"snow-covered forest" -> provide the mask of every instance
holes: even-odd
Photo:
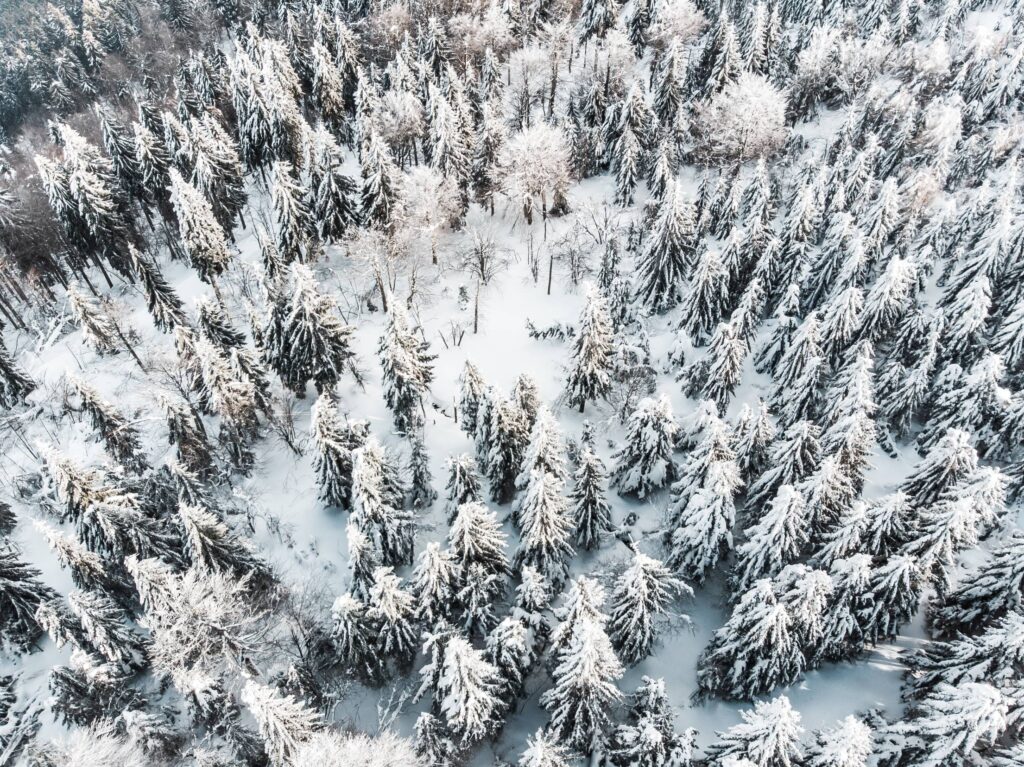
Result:
[[[1024,764],[1024,551],[1024,0],[277,0],[2,0],[0,25],[0,766],[64,767],[1019,767]]]

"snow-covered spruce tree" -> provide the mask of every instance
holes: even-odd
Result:
[[[194,397],[197,409],[204,415],[210,415],[214,412],[212,408],[211,393],[203,377],[203,367],[196,346],[199,336],[193,329],[185,325],[176,325],[173,331],[177,364],[182,380],[182,386],[188,395]]]
[[[69,285],[67,289],[67,298],[68,304],[81,331],[84,342],[99,355],[116,354],[119,350],[118,342],[120,334],[112,319],[96,300],[86,294],[77,286]]]
[[[771,581],[766,578],[755,582],[751,589],[740,597],[727,622],[716,631],[698,662],[698,688],[694,696],[700,700],[712,696],[732,700],[746,700],[768,692],[780,685],[790,684],[797,679],[805,667],[805,660],[796,636],[795,620],[776,594]]]
[[[613,733],[610,751],[612,763],[618,767],[630,767],[637,764],[653,767],[685,767],[691,764],[696,748],[696,729],[690,728],[680,733],[675,730],[674,717],[663,680],[644,676],[640,685],[631,697],[631,703],[627,723],[618,726]]]
[[[709,763],[715,767],[727,767],[731,764],[741,765],[743,759],[759,767],[790,767],[801,763],[802,757],[799,741],[804,729],[800,726],[801,716],[791,705],[787,696],[781,695],[771,700],[757,702],[753,710],[745,710],[740,712],[743,721],[724,732],[718,733],[719,740],[708,749]]]
[[[98,392],[77,377],[69,377],[69,382],[80,400],[82,408],[88,413],[93,427],[98,433],[106,449],[119,465],[132,472],[139,473],[145,470],[148,465],[142,449],[139,432],[131,422],[111,404],[103,399]]]
[[[824,532],[812,530],[812,535],[815,539],[812,544],[814,562],[825,568],[831,567],[834,562],[854,555],[864,549],[864,535],[868,527],[868,507],[865,502],[857,500],[845,504],[835,522]],[[817,503],[814,498],[815,493],[810,496],[804,495],[809,510]]]
[[[375,571],[381,565],[381,557],[373,539],[359,528],[350,517],[346,525],[346,536],[349,577],[349,592],[363,601],[367,600]]]
[[[674,577],[671,572],[662,562],[636,551],[631,563],[616,580],[612,593],[609,620],[610,637],[620,658],[629,665],[635,665],[652,654],[657,638],[657,620],[666,613],[673,601],[684,595],[692,595],[692,590],[681,581]]]
[[[447,732],[444,724],[433,714],[429,712],[422,712],[417,719],[414,727],[415,735],[415,754],[428,765],[435,767],[453,767],[457,763],[458,749]]]
[[[437,690],[435,694],[449,731],[465,747],[484,737],[497,726],[496,715],[500,706],[498,695],[499,678],[497,669],[485,658],[483,652],[474,648],[466,638],[455,634],[445,644],[442,666]]]
[[[456,218],[462,220],[468,207],[472,165],[471,164],[470,139],[462,124],[459,113],[450,101],[438,88],[432,84],[428,86],[427,103],[427,110],[430,116],[429,122],[430,158],[432,167],[445,177],[449,178],[457,184]],[[450,75],[449,84],[459,77],[449,68]]]
[[[237,144],[216,116],[209,112],[191,123],[190,148],[194,158],[193,181],[199,189],[210,201],[218,220],[229,235],[242,217],[242,212],[247,202],[243,167],[239,158]]]
[[[389,148],[373,126],[361,126],[360,131],[366,130],[365,150],[360,155],[362,178],[362,219],[364,223],[375,228],[385,229],[390,227],[399,201],[400,177]]]
[[[636,288],[638,300],[646,306],[661,311],[672,307],[682,299],[685,276],[692,261],[695,246],[696,222],[694,207],[674,182],[666,188],[652,231],[648,235],[647,245],[637,264],[638,279]]]
[[[575,543],[586,550],[591,550],[599,546],[602,538],[613,530],[610,505],[607,498],[607,474],[603,462],[589,446],[584,448],[579,458],[579,466],[574,475],[574,487],[569,496],[571,503],[571,512],[575,525]]]
[[[763,472],[770,448],[777,434],[777,430],[770,416],[767,405],[760,400],[756,408],[745,405],[739,412],[734,430],[734,447],[737,462],[744,478],[751,479]]]
[[[509,709],[523,690],[526,678],[530,672],[535,661],[535,641],[531,634],[531,627],[520,617],[510,613],[498,623],[489,633],[486,638],[486,652],[488,660],[498,671],[500,686],[498,694],[501,699],[503,709]]]
[[[837,535],[839,525],[847,519],[855,502],[857,492],[852,479],[848,476],[846,466],[834,456],[825,456],[811,475],[797,486],[806,506],[805,515],[811,540],[819,542]]]
[[[533,736],[527,738],[526,748],[521,755],[518,762],[518,767],[569,767],[572,757],[571,751],[561,744],[553,734],[546,732],[539,728]]]
[[[701,451],[687,463],[683,479],[676,485],[671,510],[672,526],[667,538],[671,548],[669,565],[700,584],[725,551],[731,549],[733,541],[732,531],[735,520],[735,496],[742,484],[736,464],[728,451],[713,452],[716,443],[709,440],[706,451]],[[691,466],[697,471],[691,475]]]
[[[1004,508],[1006,477],[997,469],[979,469],[980,481],[965,482],[957,485],[931,505],[921,510],[914,533],[904,548],[905,552],[917,557],[926,574],[939,580],[940,589],[950,584],[950,571],[959,552],[978,543],[982,531],[988,529]]]
[[[350,593],[342,593],[332,605],[332,617],[331,640],[342,666],[362,680],[371,684],[379,684],[383,678],[383,661],[378,655],[376,647],[377,631],[364,603]]]
[[[825,452],[834,453],[856,488],[860,489],[876,439],[876,426],[874,419],[877,409],[873,388],[873,347],[865,342],[852,347],[846,356],[846,361],[829,386],[823,410],[826,427],[822,437],[822,447]]]
[[[603,38],[615,24],[617,19],[617,9],[615,0],[587,0],[580,11],[579,28],[579,43],[585,43],[592,38]]]
[[[462,628],[471,636],[486,637],[494,628],[498,621],[495,609],[504,597],[506,585],[505,577],[480,563],[473,563],[465,571],[461,579],[461,585],[456,601],[460,609]]]
[[[383,659],[393,661],[399,673],[407,673],[417,652],[418,625],[416,618],[416,606],[414,596],[403,586],[399,577],[394,575],[392,567],[380,567],[375,571],[373,583],[369,590],[368,615],[377,629],[377,651]]]
[[[604,297],[599,291],[592,289],[587,292],[586,304],[582,313],[576,337],[574,341],[571,367],[566,386],[566,401],[569,406],[576,407],[583,413],[587,402],[606,398],[611,390],[611,375],[613,368],[613,328]]]
[[[917,700],[928,695],[940,684],[961,684],[965,682],[986,681],[1004,689],[1011,687],[1024,651],[1024,614],[1012,611],[977,635],[959,637],[947,642],[932,642],[908,654],[907,661],[910,672],[907,696]]]
[[[403,307],[392,301],[389,320],[379,344],[378,351],[383,371],[383,385],[385,401],[392,412],[395,426],[401,432],[407,432],[422,420],[423,399],[433,379],[432,363],[437,356],[429,353],[429,343],[416,337],[415,330],[409,327],[408,318]]]
[[[496,514],[481,503],[469,502],[460,506],[448,534],[449,545],[463,576],[473,564],[483,565],[488,572],[503,576],[510,572],[506,549],[507,538],[498,521]]]
[[[352,482],[352,453],[364,445],[369,433],[367,422],[357,421],[342,424],[332,393],[328,391],[320,395],[312,408],[311,417],[311,434],[315,450],[314,465],[320,490],[320,499],[330,505],[347,508],[351,502]]]
[[[448,480],[446,486],[446,505],[447,521],[450,526],[454,520],[460,506],[465,503],[482,501],[482,494],[480,480],[476,470],[475,460],[468,454],[462,454],[448,459]]]
[[[310,211],[314,229],[320,240],[327,242],[338,240],[358,222],[359,212],[356,197],[357,188],[354,180],[342,172],[344,156],[328,131],[321,129],[314,134],[313,164],[310,169],[310,182],[311,190]]]
[[[549,475],[556,481],[564,482],[566,478],[566,470],[564,457],[566,449],[562,433],[552,413],[543,405],[538,405],[530,431],[530,441],[524,453],[520,472],[516,478],[516,489],[523,492],[529,485],[532,471],[539,471]],[[520,498],[515,505],[516,511],[521,504]]]
[[[81,264],[89,260],[105,274],[104,259],[122,274],[130,277],[124,246],[136,236],[132,211],[115,175],[112,162],[79,133],[63,122],[50,124],[52,134],[63,150],[63,161],[55,162],[39,155],[35,157],[40,179],[60,228]]]
[[[527,428],[532,431],[542,405],[542,401],[538,385],[533,377],[527,373],[521,373],[516,379],[512,392],[511,399],[520,409],[526,421]]]
[[[729,274],[718,250],[701,246],[682,303],[682,310],[679,327],[687,332],[696,345],[703,346],[709,339],[712,330],[722,316],[729,301]]]
[[[580,617],[573,627],[564,646],[558,652],[556,665],[552,673],[553,686],[542,694],[540,702],[551,714],[549,730],[557,734],[567,746],[589,753],[601,750],[610,726],[609,707],[622,697],[615,683],[623,674],[623,669],[603,626],[603,615]]]
[[[821,625],[821,639],[817,654],[811,661],[815,666],[823,660],[834,662],[855,657],[863,650],[866,642],[865,629],[870,606],[871,557],[866,554],[855,554],[845,559],[839,559],[832,562],[829,571],[833,586],[832,595]]]
[[[735,320],[719,323],[712,336],[707,354],[689,375],[688,385],[690,389],[698,389],[701,397],[715,402],[721,412],[725,412],[740,380],[743,364],[748,352],[747,342],[741,338]]]
[[[478,369],[471,361],[467,360],[459,377],[459,394],[457,407],[462,431],[473,437],[478,431],[478,415],[481,403],[486,394],[487,387]]]
[[[824,371],[824,363],[821,350],[818,313],[812,311],[797,328],[774,368],[773,375],[774,384],[771,404],[778,410],[792,408],[795,400],[802,410],[798,415],[809,416],[817,412],[818,391]],[[802,392],[808,388],[808,395]],[[794,420],[786,420],[787,425]]]
[[[983,562],[964,575],[958,584],[931,607],[928,618],[933,630],[941,636],[951,637],[958,633],[973,633],[997,620],[1010,611],[1021,610],[1024,605],[1024,535],[1016,531],[994,549]]]
[[[972,446],[970,434],[958,429],[949,429],[908,476],[900,488],[908,497],[911,503],[918,509],[934,503],[948,490],[953,487],[975,470],[978,464],[977,450]]]
[[[633,204],[635,189],[642,174],[643,149],[637,135],[630,126],[626,124],[615,141],[612,153],[612,163],[615,173],[616,190],[615,195],[615,203],[625,209]]]
[[[889,260],[885,268],[866,295],[861,320],[861,336],[876,342],[888,336],[906,311],[916,280],[916,270],[913,262],[894,254]]]
[[[228,353],[233,349],[243,349],[246,344],[246,336],[233,325],[229,316],[223,305],[217,300],[204,296],[196,301],[199,328],[203,336]]]
[[[877,500],[867,506],[865,526],[861,536],[862,546],[865,551],[873,556],[886,558],[899,551],[911,539],[916,517],[916,511],[910,503],[907,495],[901,491],[896,491]]]
[[[764,373],[774,373],[782,357],[791,346],[796,333],[801,324],[799,319],[800,299],[799,286],[791,283],[786,289],[776,308],[774,315],[775,324],[772,332],[767,341],[759,350],[755,358],[755,366],[758,371]]]
[[[718,416],[717,406],[709,400],[702,400],[693,411],[682,419],[675,446],[689,452],[688,460],[680,473],[678,481],[673,484],[673,503],[669,515],[671,519],[675,518],[678,510],[685,504],[691,495],[704,485],[709,468],[713,463],[734,461],[734,454],[730,445],[731,437],[728,425]]]
[[[822,645],[824,620],[834,588],[831,578],[827,573],[804,564],[796,564],[785,567],[775,580],[774,587],[781,602],[789,612],[793,620],[794,636],[804,656],[807,668],[813,668]]]
[[[176,168],[171,168],[169,172],[171,184],[171,196],[183,246],[191,264],[203,280],[211,284],[225,271],[232,259],[224,230],[218,221],[208,200],[190,183],[183,178]]]
[[[657,69],[653,74],[653,106],[659,120],[663,125],[675,118],[683,101],[683,89],[685,74],[686,58],[684,44],[677,39],[670,39],[660,57]]]
[[[352,452],[351,519],[359,529],[371,539],[385,565],[406,565],[412,563],[415,532],[411,515],[403,510],[404,492],[396,476],[396,471],[383,447],[373,437],[369,437],[363,446]]]
[[[309,238],[313,225],[305,191],[296,177],[294,168],[288,162],[278,161],[272,165],[271,196],[276,226],[276,244],[278,252],[285,263],[303,262],[309,258]]]
[[[78,539],[71,535],[65,535],[44,522],[38,521],[34,525],[44,536],[62,568],[67,570],[76,588],[87,591],[92,590],[101,591],[119,596],[128,592],[127,584],[121,580],[119,575],[113,576],[107,572],[107,566],[100,556],[88,550]]]
[[[134,197],[142,197],[142,179],[137,160],[133,137],[126,124],[122,122],[109,104],[94,104],[94,111],[98,120],[104,148],[109,157],[113,172],[124,192]]]
[[[765,469],[756,479],[749,483],[746,504],[748,509],[755,510],[763,508],[777,493],[779,488],[785,484],[797,485],[816,469],[820,458],[819,433],[818,427],[810,421],[800,421],[789,427],[771,447]]]
[[[486,476],[490,483],[491,499],[499,503],[506,503],[511,499],[529,441],[529,425],[521,407],[513,401],[500,399],[494,403],[490,414],[489,441],[487,445]]]
[[[792,485],[782,485],[757,522],[745,531],[747,539],[737,547],[737,561],[732,580],[734,594],[744,594],[759,578],[775,576],[786,565],[797,560],[807,540],[806,509],[804,499]]]
[[[838,722],[835,726],[815,732],[813,741],[808,747],[805,754],[806,764],[810,767],[866,767],[873,748],[871,728],[862,720],[851,715]]]
[[[675,466],[672,459],[673,438],[677,428],[667,397],[663,395],[658,399],[646,398],[638,403],[637,408],[628,421],[625,442],[614,455],[615,465],[612,471],[612,484],[622,494],[635,494],[642,499],[652,491],[675,479]]]
[[[128,617],[124,610],[108,597],[97,592],[75,591],[68,595],[68,605],[80,624],[84,639],[88,646],[106,661],[117,664],[125,669],[138,670],[144,666],[146,656],[144,640],[128,625]]]
[[[522,531],[520,545],[515,555],[514,564],[517,569],[526,566],[534,567],[543,577],[557,588],[563,583],[568,573],[568,559],[574,554],[570,541],[573,528],[568,512],[566,500],[562,493],[563,485],[558,477],[541,469],[532,469],[518,512],[518,516]]]
[[[659,200],[663,197],[668,185],[674,178],[678,170],[678,155],[674,141],[664,137],[658,144],[655,154],[654,159],[648,174],[648,185],[654,198]]]
[[[478,411],[476,417],[476,428],[472,436],[478,465],[482,474],[486,476],[489,464],[494,410],[501,396],[494,387],[488,386],[482,392],[478,401]]]
[[[196,361],[201,376],[203,389],[209,393],[209,400],[212,411],[220,417],[219,441],[224,447],[233,466],[244,474],[252,470],[255,459],[251,446],[258,426],[256,392],[254,382],[233,364],[231,359],[211,342],[204,338],[198,338],[194,345]]]
[[[11,408],[23,402],[27,396],[36,388],[36,384],[32,379],[15,361],[0,337],[0,405],[6,408]]]
[[[172,286],[167,282],[157,266],[133,246],[128,249],[132,272],[141,284],[146,297],[147,306],[157,328],[166,332],[172,331],[175,326],[186,322],[186,316],[182,302]]]
[[[5,644],[19,651],[27,651],[42,632],[35,616],[41,604],[57,597],[57,593],[40,580],[40,571],[23,561],[12,545],[7,544],[0,551],[0,634]]]
[[[177,532],[169,528],[166,519],[155,518],[146,513],[139,496],[135,493],[109,483],[100,486],[99,491],[83,509],[77,520],[77,533],[82,542],[92,551],[106,558],[117,560],[129,554],[137,554],[141,556],[162,556],[167,562],[177,563],[181,562],[181,542]]]
[[[46,472],[53,484],[57,500],[62,508],[61,517],[77,523],[90,506],[103,501],[110,495],[109,488],[104,484],[105,475],[98,470],[84,467],[73,461],[55,447],[44,447],[43,454],[46,464]]]
[[[411,579],[411,587],[417,602],[417,618],[421,624],[429,628],[435,625],[440,619],[450,619],[454,608],[454,600],[458,585],[459,575],[456,560],[450,551],[442,549],[437,542],[431,542],[419,555]]]
[[[860,330],[860,318],[863,302],[863,292],[858,286],[851,286],[832,297],[821,308],[820,340],[823,353],[826,359],[833,363],[841,359],[851,344],[855,342]]]
[[[296,263],[291,266],[291,289],[279,293],[263,330],[262,344],[266,361],[280,376],[284,384],[298,395],[303,396],[308,382],[312,381],[321,393],[331,389],[337,382],[353,354],[350,344],[354,329],[340,318],[336,304],[330,296],[323,294],[311,270],[305,265]]]
[[[273,576],[269,567],[254,550],[250,542],[234,533],[217,515],[203,507],[181,503],[178,510],[184,534],[185,548],[192,565],[201,571],[231,574],[238,578],[246,578],[254,591],[262,591],[273,583]]]
[[[977,755],[975,749],[990,747],[996,743],[1007,727],[1007,700],[997,688],[985,682],[968,682],[957,685],[941,684],[926,698],[912,708],[909,716],[889,726],[886,734],[897,739],[896,753],[882,756],[880,763],[887,766],[902,764],[929,767],[946,764],[969,764]]]
[[[283,696],[272,687],[249,679],[242,692],[242,701],[248,708],[256,722],[273,766],[282,767],[292,764],[292,758],[303,743],[311,738],[322,726],[321,717],[314,711],[290,696]]]
[[[408,467],[409,481],[409,505],[414,509],[422,509],[431,506],[438,496],[433,487],[433,479],[429,464],[430,457],[427,451],[421,431],[417,431],[410,435],[410,455]]]
[[[475,197],[478,203],[493,215],[495,198],[500,186],[500,169],[497,162],[507,138],[507,129],[499,103],[488,100],[483,102],[480,108],[479,125],[474,144],[471,170]],[[487,68],[481,75],[482,82],[486,73],[488,81],[500,86],[503,81]],[[497,66],[492,52],[488,49],[489,58],[485,53],[485,63],[490,67]]]
[[[905,623],[909,621],[917,611],[924,586],[924,577],[920,566],[914,557],[898,553],[871,570],[869,587],[868,608],[863,618],[865,634],[868,642],[873,643],[897,636]]]

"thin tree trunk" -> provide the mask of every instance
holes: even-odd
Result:
[[[78,274],[87,286],[93,295],[98,298],[99,294],[91,280],[90,280],[84,267],[79,266]]]
[[[480,280],[478,280],[474,303],[474,308],[473,331],[474,335],[478,333],[479,309]]]
[[[101,259],[97,257],[93,257],[93,261],[98,268],[101,272],[109,288],[113,288],[113,284],[107,271]]]
[[[388,313],[388,303],[385,286],[384,285],[383,280],[378,270],[375,269],[375,278],[381,299],[383,312]]]
[[[118,323],[112,319],[112,323],[119,337],[127,350],[137,363],[144,373],[148,373],[148,370],[121,329]]]
[[[7,318],[13,326],[19,329],[25,329],[24,324],[9,310],[6,298],[0,292],[0,310]]]

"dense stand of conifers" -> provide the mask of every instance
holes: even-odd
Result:
[[[0,400],[9,413],[5,438],[38,465],[10,487],[16,510],[0,507],[0,631],[8,656],[70,648],[48,677],[49,699],[17,672],[0,680],[0,754],[39,767],[164,764],[452,767],[468,760],[534,697],[550,718],[526,744],[512,744],[521,767],[561,767],[581,758],[616,767],[947,767],[1024,764],[1024,534],[1014,529],[1013,505],[1024,484],[1024,221],[1019,200],[1024,3],[929,0],[717,2],[713,0],[509,0],[488,5],[317,0],[85,0],[8,9],[0,71],[0,122],[10,143],[0,158],[0,313],[27,338],[65,305],[93,357],[121,356],[140,392],[153,388],[175,458],[159,465],[137,422],[77,372],[44,388],[0,342]],[[477,237],[471,255],[449,253],[437,233],[462,228],[472,205],[523,228],[571,213],[574,182],[608,173],[610,203],[630,213],[600,223],[570,275],[593,278],[578,324],[530,333],[566,342],[565,394],[546,404],[528,373],[505,395],[466,362],[453,413],[475,450],[448,458],[444,499],[435,490],[425,438],[434,356],[417,325],[413,236],[427,232],[433,264],[468,270],[480,291],[503,267],[494,245]],[[347,513],[348,571],[320,593],[308,584],[285,582],[253,544],[231,477],[253,473],[270,431],[313,459],[320,501]],[[660,679],[647,677],[628,697],[618,684],[625,667],[648,660],[681,601],[712,578],[723,584],[728,617],[698,659],[696,697],[755,702],[702,756]],[[895,637],[922,611],[930,639],[906,654],[905,711],[861,712],[806,738],[787,697],[772,692],[820,666],[854,659]],[[349,298],[388,313],[379,345],[380,388],[404,447],[388,447],[337,393],[339,380],[364,381],[349,322],[317,277],[317,263],[333,243],[366,261],[364,293]],[[414,739],[342,733],[328,722],[350,684],[407,687],[406,709],[419,710]],[[107,457],[87,464],[71,457],[32,424],[85,417]],[[124,285],[139,291],[174,360],[169,371],[123,319]],[[622,421],[622,434],[607,466],[590,422],[578,441],[565,439],[557,417],[574,409]],[[43,535],[75,589],[59,595],[13,541],[16,536]],[[621,568],[570,578],[576,552],[619,545],[630,550]],[[186,264],[210,290],[190,311],[161,270],[169,258]],[[663,517],[614,521],[608,492],[655,502]],[[285,400],[313,393],[308,444],[296,439]],[[678,419],[658,385],[657,372],[671,372],[694,406]],[[263,263],[242,275],[234,237],[255,231]],[[417,540],[423,513],[444,503],[441,543]],[[764,397],[730,408],[742,378],[757,372]],[[647,332],[661,328],[678,336],[666,358],[653,358]],[[902,475],[867,478],[877,458],[908,460]],[[65,739],[34,736],[51,718],[71,732]],[[988,537],[986,551],[965,567],[959,555]],[[169,40],[182,54],[169,66],[159,44]],[[392,291],[409,276],[409,300]]]

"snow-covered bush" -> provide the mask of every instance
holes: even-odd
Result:
[[[566,195],[570,178],[568,149],[565,136],[561,129],[546,123],[540,123],[526,129],[511,137],[499,156],[498,163],[502,171],[503,189],[512,201],[520,205],[527,223],[531,223],[538,202],[543,216],[564,212],[567,206]]]
[[[786,125],[787,95],[763,76],[749,73],[744,73],[700,108],[696,126],[700,148],[706,153],[724,160],[745,159],[768,156],[779,149],[787,139],[790,131]]]
[[[707,21],[704,14],[692,0],[663,0],[655,4],[654,19],[650,29],[651,41],[662,48],[673,42],[684,44],[692,42],[706,27]]]

